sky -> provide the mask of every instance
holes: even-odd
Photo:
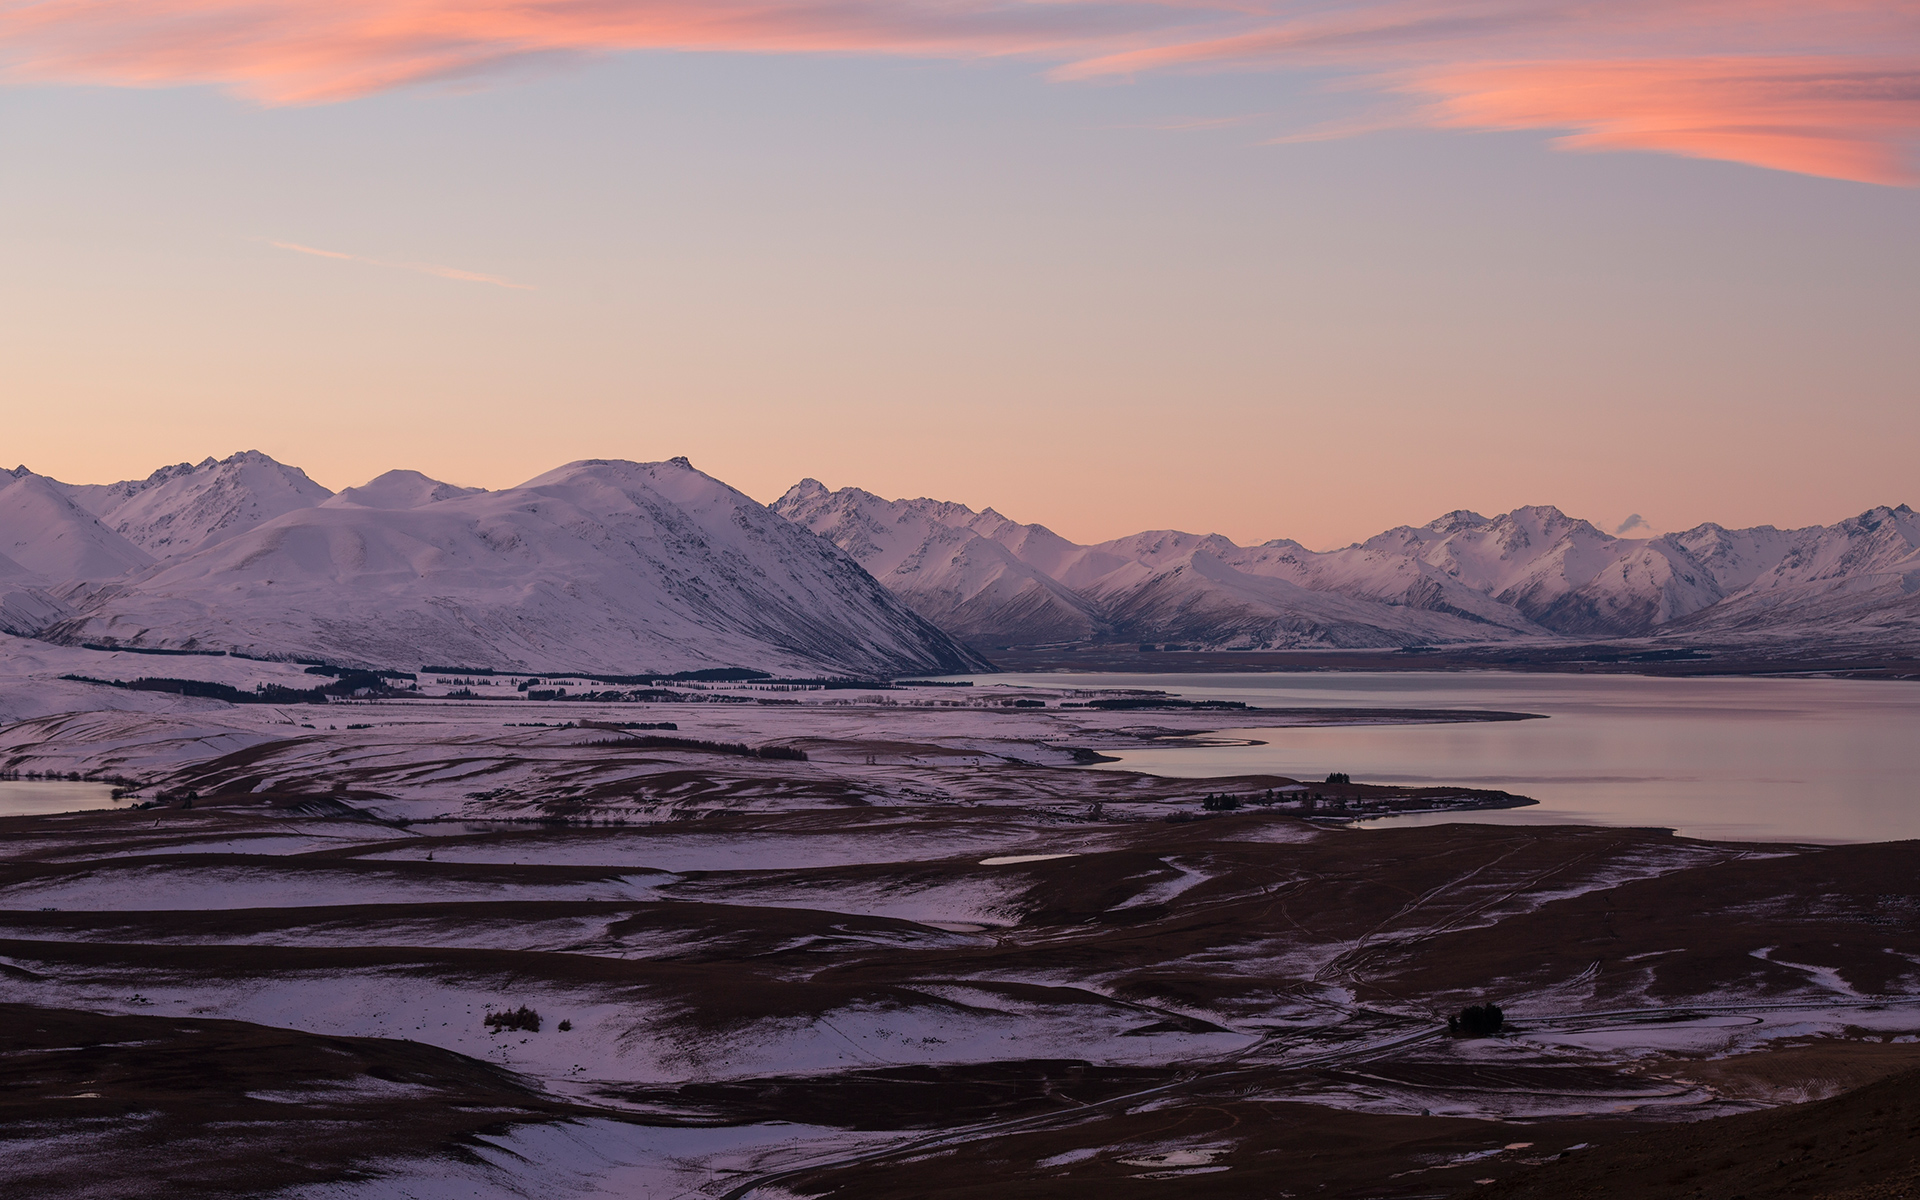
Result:
[[[1551,503],[1608,529],[1831,522],[1878,504],[1920,503],[1920,10],[1888,0],[1789,5],[1763,0],[1415,0],[1337,4],[1275,0],[754,0],[0,0],[0,457],[75,483],[141,477],[160,465],[258,448],[338,489],[402,465],[463,485],[506,487],[577,457],[690,458],[700,468],[767,502],[801,478],[992,507],[1084,542],[1162,527],[1333,547],[1450,511]]]

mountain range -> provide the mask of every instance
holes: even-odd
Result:
[[[1245,548],[1222,536],[1157,530],[1088,546],[994,512],[929,499],[895,500],[806,479],[767,507],[676,458],[663,463],[582,460],[501,491],[460,487],[401,469],[336,494],[293,468],[252,450],[109,485],[67,484],[22,468],[0,472],[0,632],[74,645],[213,650],[375,667],[428,665],[632,674],[740,666],[786,674],[886,676],[986,669],[995,649],[1135,643],[1196,649],[1375,648],[1628,638],[1710,644],[1913,646],[1920,641],[1920,519],[1909,507],[1877,508],[1829,527],[1729,529],[1713,524],[1651,538],[1616,537],[1546,505],[1489,517],[1462,510],[1328,552],[1280,539]]]
[[[639,673],[741,667],[791,674],[891,675],[976,669],[988,665],[894,598],[841,550],[679,459],[649,464],[602,460],[578,461],[503,491],[460,488],[400,470],[334,495],[298,470],[252,452],[154,472],[150,479],[103,486],[66,485],[19,467],[0,493],[0,629],[60,643],[166,649],[209,649],[364,666],[449,665],[523,670]]]
[[[1090,546],[1072,543],[1041,526],[1017,523],[996,512],[925,499],[889,501],[854,487],[831,491],[809,478],[775,501],[774,510],[833,541],[930,621],[983,650],[1079,643],[1173,644],[1211,650],[1390,647],[1530,639],[1676,638],[1709,643],[1781,638],[1821,643],[1904,644],[1920,641],[1920,519],[1909,507],[1877,508],[1829,527],[1729,529],[1713,524],[1647,539],[1616,537],[1547,505],[1490,517],[1458,510],[1420,527],[1398,527],[1346,548],[1316,552],[1284,538],[1245,548],[1221,536],[1156,530]]]

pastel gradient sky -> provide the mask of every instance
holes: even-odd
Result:
[[[1159,526],[1332,546],[1449,510],[1553,503],[1610,529],[1637,512],[1657,531],[1701,522],[1810,524],[1920,495],[1920,10],[1909,1],[1570,0],[1160,0],[0,0],[0,457],[75,482],[142,476],[158,465],[257,447],[338,488],[404,465],[465,485],[506,486],[574,457],[691,458],[700,467],[768,501],[800,477],[989,506],[1087,541]]]

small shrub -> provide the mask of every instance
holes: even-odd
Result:
[[[573,1027],[570,1019],[564,1019],[557,1023],[556,1027],[558,1031],[565,1032],[570,1031]]]
[[[539,1032],[541,1027],[541,1018],[537,1012],[523,1004],[515,1010],[497,1012],[489,1011],[484,1018],[484,1025],[493,1031],[516,1031]]]
[[[1504,1026],[1504,1014],[1498,1005],[1490,1001],[1483,1004],[1470,1006],[1448,1019],[1449,1034],[1468,1037],[1486,1037],[1499,1033]]]

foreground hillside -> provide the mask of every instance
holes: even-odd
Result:
[[[639,673],[739,667],[789,674],[882,676],[976,669],[987,665],[904,606],[838,549],[686,463],[578,462],[498,492],[453,487],[402,471],[336,495],[262,455],[251,454],[160,472],[147,481],[86,489],[18,472],[0,496],[0,611],[5,631],[68,644],[235,651],[247,655],[410,669],[423,665]]]
[[[1492,518],[1461,510],[1422,526],[1393,529],[1345,549],[1317,553],[1285,539],[1245,548],[1223,537],[1158,530],[1085,547],[1044,529],[948,502],[883,499],[853,487],[833,491],[806,479],[773,505],[777,511],[834,541],[927,618],[962,639],[992,649],[1107,642],[1222,650],[1305,648],[1356,649],[1556,638],[1597,639],[1660,636],[1696,644],[1764,641],[1909,646],[1920,644],[1920,520],[1908,506],[1876,509],[1830,527],[1730,530],[1712,524],[1657,538],[1617,538],[1551,507],[1528,507]]]
[[[1831,1200],[1903,1200],[1920,1195],[1920,1070],[1909,1070],[1843,1095],[1817,1102],[1646,1133],[1544,1165],[1473,1193],[1484,1200],[1613,1200],[1624,1195],[1650,1200],[1779,1200],[1818,1196]]]
[[[809,705],[382,702],[315,708],[302,728],[261,710],[43,717],[7,729],[0,759],[23,767],[101,769],[135,780],[158,807],[0,821],[0,1186],[40,1197],[284,1194],[304,1198],[663,1196],[897,1198],[1368,1197],[1656,1195],[1768,1196],[1777,1176],[1825,1189],[1896,1186],[1912,1160],[1907,1086],[1791,1110],[1920,1065],[1920,861],[1915,843],[1829,847],[1720,844],[1631,829],[1469,826],[1348,829],[1352,816],[1403,806],[1512,803],[1468,788],[1384,788],[1257,777],[1184,781],[1073,766],[1083,749],[1198,732],[1219,715],[1193,710],[1019,709],[922,687],[918,707],[818,694]],[[1509,1024],[1493,1037],[1449,1037],[1445,1017],[1486,998],[1502,1004]],[[1198,798],[1216,791],[1258,800],[1212,816]],[[1320,713],[1316,719],[1434,719],[1437,714]],[[618,725],[636,716],[677,720],[672,732]]]

